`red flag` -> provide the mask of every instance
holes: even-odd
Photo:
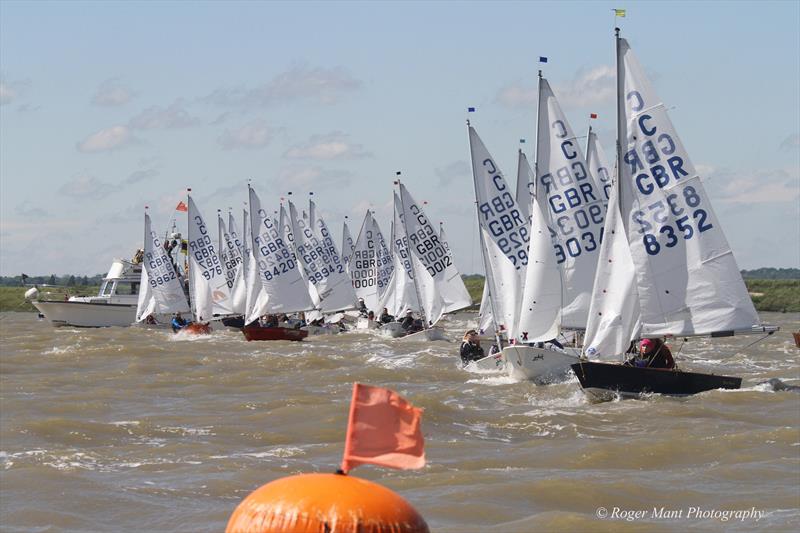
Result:
[[[177,211],[188,212],[188,208],[186,204],[182,201],[181,200],[175,208]]]
[[[590,116],[591,119],[595,119],[599,116],[595,113],[591,113]]]
[[[354,383],[344,454],[341,469],[346,473],[356,466],[363,464],[371,464],[400,469],[412,469],[421,468],[425,465],[424,442],[421,430],[421,409],[415,407],[394,391],[378,387]]]

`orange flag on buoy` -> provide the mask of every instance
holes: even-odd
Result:
[[[341,469],[346,473],[356,466],[363,464],[371,464],[400,469],[412,469],[421,468],[425,465],[424,442],[421,430],[421,409],[415,407],[394,391],[378,387],[354,383],[343,461]]]

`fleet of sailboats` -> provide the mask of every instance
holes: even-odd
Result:
[[[522,150],[518,150],[516,183],[509,183],[473,125],[467,124],[481,255],[486,276],[478,317],[480,333],[491,340],[490,354],[473,364],[479,369],[502,369],[517,378],[543,383],[564,379],[572,370],[587,393],[596,397],[647,392],[690,394],[713,388],[739,388],[742,379],[632,363],[637,340],[775,332],[776,327],[761,325],[729,245],[700,178],[667,113],[630,46],[617,32],[617,136],[615,165],[611,167],[591,125],[583,149],[547,80],[539,70],[535,154],[533,167]],[[179,313],[191,314],[197,332],[207,332],[209,322],[238,318],[247,340],[304,339],[310,331],[340,330],[329,325],[357,315],[364,328],[376,328],[390,338],[444,339],[437,322],[445,315],[472,305],[441,223],[436,227],[404,184],[396,178],[392,199],[393,212],[389,234],[384,234],[372,210],[367,209],[355,240],[345,219],[340,247],[312,199],[304,212],[290,198],[270,213],[250,184],[240,234],[232,211],[225,220],[218,209],[216,240],[190,193],[182,206],[187,215],[186,263],[183,269],[158,237],[146,208],[136,323],[151,323]],[[413,330],[397,321],[381,324],[366,309],[398,317],[418,315]],[[301,330],[287,316],[299,312],[311,326]],[[260,323],[263,317],[282,316],[283,322]]]

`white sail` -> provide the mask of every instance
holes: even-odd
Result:
[[[172,314],[178,312],[191,312],[180,281],[173,266],[172,262],[156,233],[152,229],[149,215],[145,213],[144,259],[142,265],[147,274],[147,280],[152,296],[152,302],[148,302],[141,312],[137,312],[137,321],[143,321],[150,313],[165,314]]]
[[[419,312],[421,308],[414,283],[414,274],[408,247],[408,241],[405,235],[402,222],[402,208],[399,197],[394,192],[394,217],[392,225],[391,250],[394,266],[394,270],[387,290],[382,300],[382,307],[386,307],[390,315],[401,317],[408,309]]]
[[[394,271],[394,265],[390,251],[382,232],[376,219],[373,218],[373,231],[375,236],[376,246],[376,278],[378,297],[379,302],[387,291]],[[376,315],[379,311],[376,307]]]
[[[375,226],[371,211],[367,210],[349,264],[349,272],[357,298],[363,299],[367,309],[377,312],[379,303],[377,283],[377,237],[374,232]]]
[[[231,309],[233,313],[244,314],[246,306],[246,292],[244,270],[244,261],[241,252],[241,245],[234,224],[233,216],[229,216],[229,224],[227,228],[221,216],[218,217],[220,258],[231,295]]]
[[[749,329],[759,321],[729,245],[696,171],[664,108],[625,39],[620,39],[619,48],[623,92],[620,99],[624,112],[620,135],[622,154],[620,209],[625,226],[636,271],[641,314],[643,336],[710,334],[714,332]]]
[[[239,233],[237,227],[235,219],[232,212],[229,211],[228,216],[228,223],[227,227],[228,233],[232,241],[238,249],[240,257],[244,258],[244,246],[242,238]],[[247,216],[246,211],[243,211],[243,216],[246,221]]]
[[[230,288],[217,252],[214,245],[208,228],[192,197],[188,196],[188,245],[189,277],[192,300],[192,311],[195,319],[201,322],[206,322],[210,320],[216,315],[232,315]]]
[[[530,229],[529,217],[521,211],[515,197],[497,165],[474,128],[470,126],[468,129],[479,224],[482,235],[482,250],[486,274],[486,286],[491,310],[498,330],[507,331],[510,339],[517,337],[517,328],[522,297],[525,271],[528,260]]]
[[[517,181],[515,198],[520,212],[529,220],[531,215],[530,210],[531,203],[534,193],[535,176],[524,152],[520,149],[518,153]]]
[[[531,207],[531,227],[530,248],[518,328],[520,340],[531,342],[543,342],[556,338],[560,331],[562,304],[562,286],[561,273],[553,249],[553,239],[543,207],[537,198],[534,198]]]
[[[135,322],[141,322],[147,318],[151,314],[155,311],[156,303],[153,297],[151,287],[148,280],[147,270],[143,267],[141,270],[140,282],[140,286],[137,303],[137,310]]]
[[[619,210],[617,187],[612,186],[605,224],[605,236],[601,246],[587,325],[584,340],[584,353],[592,359],[617,359],[619,354],[626,352],[636,332],[636,326],[639,313],[639,303],[633,262],[627,238]]]
[[[587,137],[586,161],[590,174],[594,181],[596,189],[601,191],[605,202],[609,201],[611,193],[612,185],[611,173],[604,150],[598,140],[597,135],[590,126]]]
[[[336,311],[355,307],[356,299],[351,282],[338,258],[338,254],[330,239],[328,245],[324,244],[324,240],[319,238],[313,228],[309,226],[310,218],[299,218],[295,207],[290,200],[289,205],[289,215],[292,225],[292,232],[295,237],[296,253],[297,260],[304,270],[305,276],[312,285],[319,298],[318,308],[324,313],[328,313]],[[322,219],[316,219],[322,223],[322,228],[326,234],[327,230]]]
[[[471,305],[471,299],[467,290],[451,256],[424,212],[421,205],[414,200],[404,185],[399,183],[400,197],[403,213],[402,222],[405,228],[412,257],[418,261],[421,268],[414,267],[415,279],[429,325],[435,324],[444,313],[462,309]],[[426,278],[433,280],[432,288],[427,285]]]
[[[492,312],[489,290],[488,276],[485,277],[481,301],[478,316],[478,327],[479,333],[491,336],[495,336],[496,329],[494,316]]]
[[[342,258],[336,246],[331,233],[327,225],[322,216],[315,214],[314,218],[316,226],[316,234],[321,246],[328,251],[328,257],[330,261],[328,268],[335,273],[333,277],[341,280],[334,282],[331,287],[332,292],[325,296],[326,302],[322,308],[329,309],[342,310],[351,309],[357,306],[357,297],[355,294],[349,274],[346,269]]]
[[[252,233],[252,252],[255,257],[259,276],[263,291],[266,295],[266,301],[260,301],[258,305],[248,312],[247,324],[267,313],[286,313],[309,310],[314,307],[308,292],[306,282],[301,275],[294,258],[272,218],[262,209],[260,200],[253,189],[249,188],[250,209]]]
[[[342,259],[346,267],[349,268],[348,265],[355,248],[355,242],[352,237],[346,221],[343,224],[342,246],[341,251]]]
[[[547,207],[549,226],[556,232],[557,242],[554,246],[557,259],[562,269],[564,294],[562,323],[566,327],[583,329],[586,324],[598,253],[602,238],[604,214],[604,197],[602,191],[596,190],[593,178],[589,173],[582,151],[564,114],[547,80],[540,77],[536,171],[538,175],[535,193],[542,205]]]
[[[251,229],[250,216],[247,210],[243,210],[244,219],[243,222],[243,243],[244,260],[243,264],[244,268],[246,295],[244,317],[247,325],[261,316],[258,311],[266,308],[268,296],[264,291],[261,281],[258,264],[253,249],[253,237]]]

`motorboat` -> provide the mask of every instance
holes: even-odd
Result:
[[[38,298],[48,293],[34,293],[31,303],[54,326],[92,327],[129,326],[135,322],[142,265],[121,259],[114,259],[108,273],[103,279],[97,296],[72,296],[60,301]]]

